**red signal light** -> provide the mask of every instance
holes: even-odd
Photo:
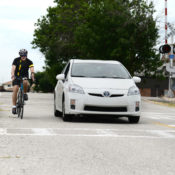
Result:
[[[163,53],[169,53],[171,50],[171,46],[167,44],[163,45],[162,49]]]

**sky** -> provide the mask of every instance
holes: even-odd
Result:
[[[32,49],[31,43],[33,39],[33,35],[35,27],[34,25],[37,21],[42,16],[46,15],[47,13],[46,9],[50,6],[54,6],[53,0],[0,0],[0,84],[11,80],[11,66],[14,59],[19,56],[19,51],[22,47],[28,50],[28,58],[34,61],[35,71],[42,71],[44,65],[44,56],[40,53],[38,49]]]
[[[154,5],[155,7],[156,13],[154,14],[154,18],[158,19],[157,20],[157,25],[159,29],[159,33],[160,37],[159,41],[159,45],[161,45],[165,43],[165,0],[153,0]],[[173,24],[175,29],[175,9],[174,11],[175,4],[175,0],[167,0],[167,6],[168,14],[167,19],[168,17],[168,24],[169,22],[172,26]],[[168,43],[172,42],[171,41],[170,37],[168,40]],[[170,33],[170,31],[168,28],[168,33]],[[152,0],[147,0],[150,1]]]
[[[34,25],[38,19],[47,14],[46,9],[50,6],[54,6],[53,0],[0,0],[0,84],[11,80],[11,66],[14,59],[19,56],[18,53],[21,48],[24,48],[28,50],[28,58],[34,61],[35,71],[42,71],[44,65],[44,56],[40,53],[38,49],[32,49],[31,43],[33,39],[33,35],[35,27]],[[165,0],[153,0],[157,12],[155,13],[154,17],[159,19],[157,24],[159,27],[161,36],[159,40],[160,40],[160,44],[164,44],[164,8]],[[171,24],[175,24],[175,13],[174,9],[175,5],[175,0],[167,0],[168,4],[168,20]]]

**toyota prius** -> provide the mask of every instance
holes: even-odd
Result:
[[[134,123],[138,123],[140,118],[140,107],[141,99],[140,92],[136,84],[142,80],[138,77],[132,77],[125,67],[121,63],[117,61],[86,60],[71,59],[65,67],[61,74],[56,76],[57,82],[54,92],[54,112],[56,117],[61,115],[64,121],[69,121],[74,114],[78,116],[83,115],[95,116],[93,115],[103,115],[121,117],[128,117],[129,122]]]

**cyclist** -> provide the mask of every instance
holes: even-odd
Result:
[[[29,83],[27,79],[29,78],[28,71],[30,69],[32,79],[34,82],[34,67],[33,62],[29,59],[27,57],[28,51],[25,49],[21,49],[19,52],[20,57],[14,59],[13,64],[12,62],[11,76],[13,88],[12,102],[13,104],[12,109],[12,113],[15,114],[16,114],[16,109],[17,93],[20,85],[20,81],[15,78],[19,77],[26,78],[26,80],[23,80],[24,92],[24,100],[27,101],[28,99],[28,97],[27,92]]]

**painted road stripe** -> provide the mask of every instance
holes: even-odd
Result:
[[[58,131],[109,131],[124,132],[142,132],[157,131],[163,131],[161,130],[150,130],[144,129],[146,130],[138,129],[133,130],[127,129],[129,130],[124,130],[109,128],[104,129],[100,128],[0,128],[0,132],[2,130],[14,130],[18,131],[17,130],[21,131],[23,130],[27,131],[27,130],[29,131],[36,130],[40,131],[38,130],[43,130]],[[166,132],[170,132],[175,133],[175,130],[165,130]]]
[[[49,135],[47,136],[51,135],[55,135],[52,129],[49,129],[45,128],[47,129],[39,128],[34,128],[30,130],[35,134],[33,135],[42,135],[40,136],[44,135],[46,136]]]
[[[163,117],[165,118],[161,117],[149,116],[143,116],[146,118],[157,120],[173,120],[174,122],[175,118],[167,117]]]
[[[2,130],[6,129],[7,130],[28,130],[39,129],[43,130],[41,129],[54,130],[59,130],[57,131],[61,130],[72,131],[76,130],[79,131],[77,130],[82,131],[92,131],[103,130],[114,131],[118,131],[123,132],[121,131],[128,132],[136,132],[134,131],[139,132],[143,132],[147,131],[146,132],[150,131],[154,131],[155,130],[150,130],[146,129],[142,130],[144,129],[136,129],[132,130],[130,129],[126,129],[122,130],[113,128],[104,128],[106,129],[100,128],[60,128],[62,127],[58,128],[0,128],[0,130],[3,129]],[[167,130],[165,131],[171,132],[175,132],[175,130]]]
[[[149,116],[151,117],[148,118],[156,120],[160,120],[160,117]]]
[[[144,114],[149,115],[164,115],[168,116],[166,115],[171,116],[175,116],[175,115],[172,111],[172,113],[165,113],[161,112],[163,113],[155,112],[141,112],[141,114],[142,114],[146,115]]]
[[[171,134],[170,133],[158,130],[154,130],[156,131],[152,131],[151,133],[154,133],[158,135],[159,136],[161,136],[167,138],[175,138],[175,135]]]
[[[156,120],[168,120],[166,119],[171,120],[175,120],[175,115],[171,113],[161,113],[147,112],[142,112],[142,115],[140,115],[144,118],[148,118]]]
[[[170,125],[158,122],[157,122],[153,124],[157,125],[170,128],[175,129],[175,126]]]
[[[165,130],[167,131],[161,130],[124,130],[124,131],[113,129],[96,129],[88,128],[84,129],[78,128],[65,128],[67,129],[61,128],[52,129],[50,128],[33,128],[17,129],[0,128],[0,135],[15,136],[51,136],[70,137],[105,137],[124,138],[146,138],[150,139],[157,138],[157,139],[164,138],[168,138],[175,139],[175,130]],[[88,130],[88,134],[87,132]]]

